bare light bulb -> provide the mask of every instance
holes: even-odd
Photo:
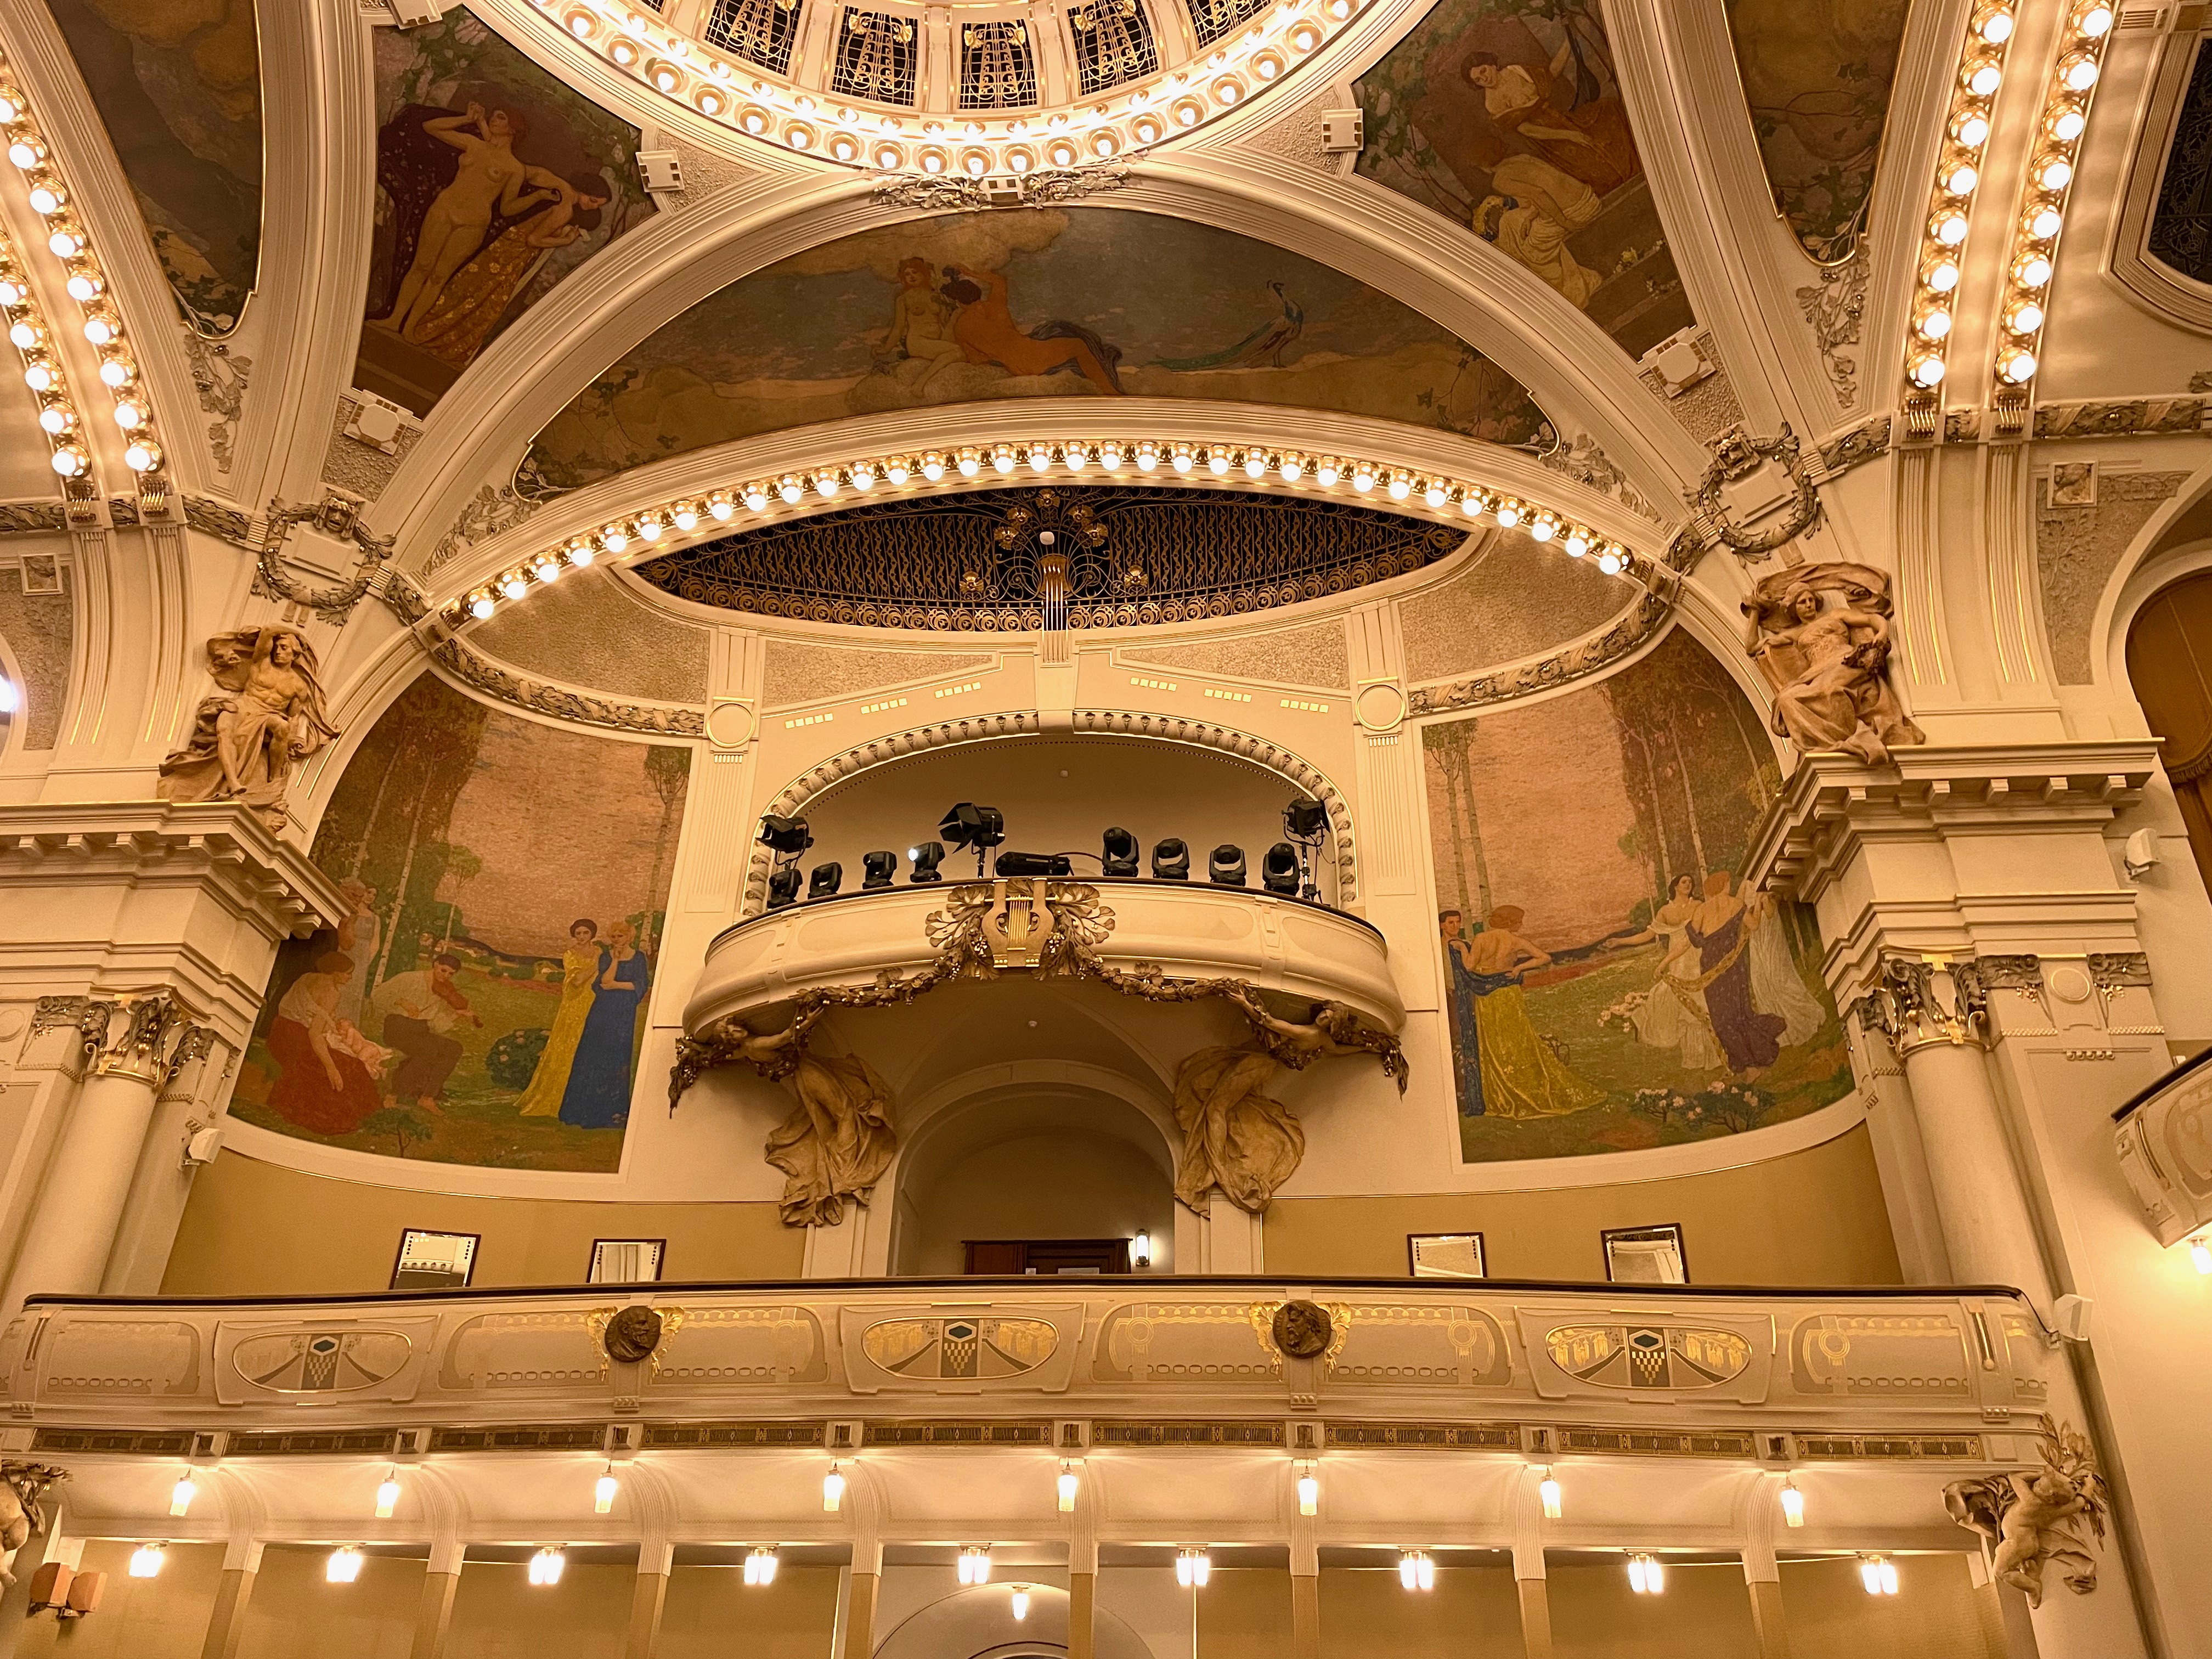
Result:
[[[1318,1512],[1319,1483],[1316,1474],[1309,1471],[1299,1475],[1297,1483],[1297,1493],[1299,1514],[1303,1516],[1316,1516]]]
[[[361,1551],[356,1547],[345,1546],[334,1550],[326,1560],[325,1575],[326,1582],[336,1583],[354,1583],[359,1579],[364,1559]]]
[[[1079,1486],[1079,1477],[1072,1467],[1063,1466],[1056,1482],[1058,1511],[1064,1513],[1073,1512],[1075,1509]]]
[[[1563,1513],[1561,1486],[1556,1477],[1547,1468],[1539,1486],[1539,1492],[1544,1519],[1559,1520]]]

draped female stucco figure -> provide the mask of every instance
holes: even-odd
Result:
[[[275,831],[289,822],[286,795],[293,764],[341,734],[328,719],[313,651],[299,632],[285,626],[241,629],[207,641],[208,670],[220,690],[200,701],[189,742],[161,763],[158,793],[162,799],[184,802],[237,799],[252,810]]]

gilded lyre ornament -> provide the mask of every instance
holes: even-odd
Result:
[[[1783,570],[1764,577],[1741,605],[1746,617],[1745,647],[1775,693],[1772,729],[1792,741],[1801,753],[1841,751],[1873,766],[1887,763],[1890,746],[1923,744],[1926,736],[1906,715],[1887,676],[1892,645],[1890,580],[1884,572],[1857,563],[1828,562]]]
[[[1957,1523],[1982,1534],[1991,1577],[2021,1592],[2032,1607],[2040,1606],[2045,1566],[2056,1565],[2066,1586],[2076,1595],[2087,1595],[2097,1588],[2097,1566],[2090,1547],[2102,1545],[2111,1498],[2087,1435],[2045,1419],[2041,1437],[2042,1469],[2014,1472],[1951,1483],[1943,1489],[1946,1508]]]
[[[206,641],[207,668],[219,690],[201,700],[188,742],[161,762],[157,793],[164,800],[193,802],[238,799],[273,830],[282,830],[289,821],[287,792],[294,764],[342,734],[329,719],[314,652],[296,629],[275,625],[241,629]]]

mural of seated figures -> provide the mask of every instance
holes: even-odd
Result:
[[[1847,1094],[1853,1084],[1842,1022],[1818,975],[1819,940],[1809,909],[1742,892],[1738,878],[1751,832],[1779,790],[1781,777],[1759,714],[1716,659],[1679,629],[1639,662],[1598,684],[1492,714],[1437,723],[1424,731],[1425,766],[1462,1156],[1470,1162],[1605,1153],[1720,1137],[1796,1118]]]

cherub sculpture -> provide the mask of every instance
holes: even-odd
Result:
[[[15,1556],[33,1533],[44,1529],[41,1498],[52,1486],[68,1478],[66,1471],[52,1466],[10,1460],[0,1464],[0,1583],[13,1585],[16,1581],[11,1570]]]
[[[1906,717],[1887,673],[1892,647],[1888,577],[1878,570],[1859,564],[1830,563],[1788,569],[1764,578],[1741,606],[1746,617],[1745,647],[1775,692],[1773,728],[1804,753],[1838,750],[1872,765],[1887,763],[1890,746],[1922,744],[1925,734]],[[1826,599],[1830,592],[1840,596],[1833,606]]]
[[[2097,1568],[2083,1525],[2101,1545],[2110,1496],[2086,1435],[2046,1423],[2041,1447],[2045,1467],[2041,1471],[2021,1471],[1953,1483],[1944,1488],[1945,1506],[1956,1522],[1982,1534],[1990,1547],[1990,1569],[1992,1578],[2021,1590],[2032,1607],[2040,1607],[2045,1565],[2056,1563],[2069,1589],[2087,1595],[2096,1588]]]
[[[185,802],[239,799],[275,831],[289,822],[286,794],[294,763],[318,750],[341,733],[329,720],[313,650],[296,629],[269,625],[215,636],[205,642],[209,671],[220,690],[200,702],[190,739],[161,763],[158,793],[161,799]]]

